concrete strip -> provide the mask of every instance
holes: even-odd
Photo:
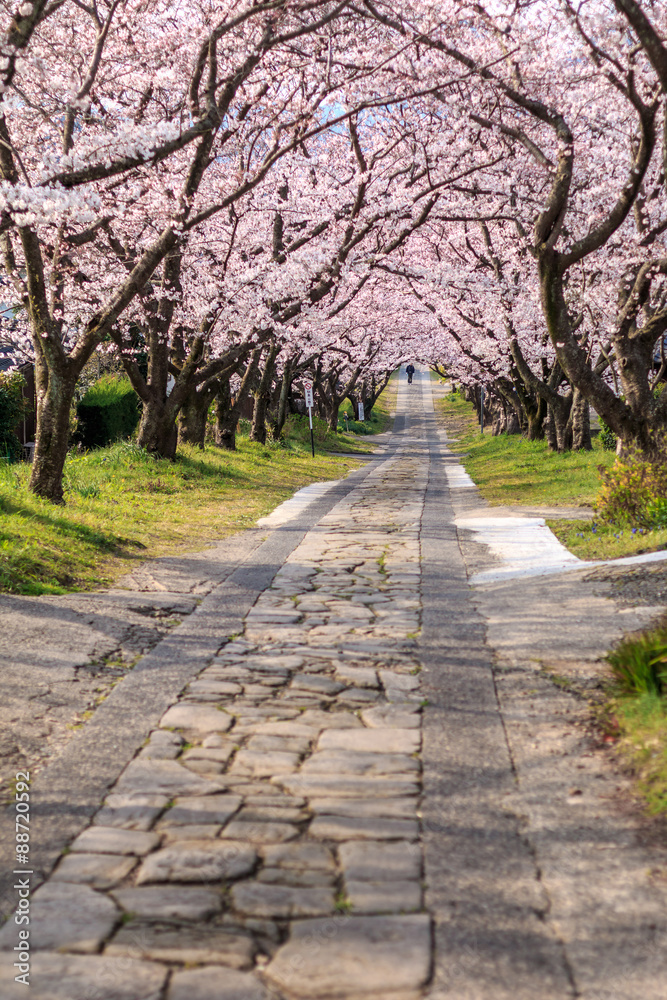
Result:
[[[523,838],[520,820],[513,808],[515,777],[495,693],[491,655],[484,642],[485,628],[470,599],[434,421],[429,382],[424,382],[424,421],[431,452],[431,472],[422,522],[422,583],[423,619],[420,647],[423,668],[423,692],[429,699],[424,721],[424,786],[423,818],[427,884],[426,903],[435,921],[435,976],[428,995],[431,1000],[536,1000],[562,1000],[571,995],[571,979],[560,940],[541,917],[549,906],[530,849]]]
[[[663,997],[667,973],[667,885],[650,873],[667,868],[667,851],[645,841],[647,827],[633,809],[632,790],[591,728],[588,703],[570,692],[597,686],[605,670],[598,660],[621,635],[648,623],[659,609],[618,607],[608,596],[612,586],[588,579],[591,567],[581,561],[565,572],[544,576],[508,575],[478,583],[472,594],[472,608],[459,620],[453,604],[442,604],[438,623],[438,586],[427,560],[424,569],[424,640],[433,661],[442,660],[442,673],[433,690],[445,713],[461,711],[457,728],[447,723],[449,749],[432,775],[441,782],[451,755],[457,759],[439,816],[429,789],[429,747],[437,746],[438,733],[429,741],[429,709],[425,731],[427,872],[435,872],[436,923],[441,926],[432,999],[494,1000],[527,996],[620,1000]],[[457,524],[485,505],[473,491],[450,492]],[[442,502],[441,523],[448,521],[444,493],[434,481],[433,502],[427,505],[425,524],[438,539],[437,501]],[[453,537],[448,560],[442,559],[443,576],[459,564],[461,599],[466,580]],[[485,707],[489,724],[494,717],[502,721],[503,735],[495,732],[495,747],[484,738]],[[472,632],[469,649],[459,650],[467,622],[478,622],[478,640]],[[459,536],[462,552],[478,571],[480,556]],[[661,554],[611,562],[615,565],[657,560]],[[430,561],[443,557],[444,536]],[[430,823],[436,823],[431,853],[428,848]],[[495,689],[477,692],[481,677]]]
[[[454,464],[450,463],[444,465],[444,469],[448,485],[450,489],[476,489],[475,484],[463,467],[458,463]]]
[[[582,562],[562,545],[546,525],[544,518],[512,517],[496,517],[490,516],[470,518],[457,518],[455,522],[458,529],[473,531],[476,540],[488,546],[492,553],[502,561],[503,565],[496,569],[476,574],[471,580],[472,585],[517,576],[545,575],[566,569],[580,567]]]
[[[268,515],[256,521],[259,527],[273,528],[278,527],[290,521],[316,500],[326,495],[330,489],[337,485],[341,481],[326,481],[311,484],[299,490],[289,499],[283,502]]]

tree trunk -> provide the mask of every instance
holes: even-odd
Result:
[[[556,349],[558,361],[571,386],[581,392],[603,420],[626,445],[636,444],[648,454],[655,448],[654,432],[667,421],[667,410],[656,415],[648,381],[648,373],[651,367],[654,335],[647,341],[635,332],[632,336],[617,333],[610,338],[618,361],[623,398],[615,393],[602,374],[591,367],[587,356],[574,335],[565,294],[564,277],[567,272],[561,267],[559,254],[550,247],[542,252],[538,261],[542,306],[549,334]]]
[[[62,504],[64,500],[62,479],[68,449],[70,412],[76,381],[76,372],[47,371],[46,365],[38,360],[35,367],[37,406],[36,415],[36,443],[30,479],[30,489],[37,495],[57,504]]]
[[[553,451],[557,451],[558,449],[553,409],[549,404],[548,408],[548,412],[544,427],[547,442],[549,450]]]
[[[575,450],[592,450],[592,446],[590,420],[590,406],[588,401],[580,390],[575,389],[573,395],[573,400],[571,413],[572,429],[572,448]]]
[[[490,398],[485,405],[486,412],[491,416],[491,432],[492,436],[497,436],[506,432],[507,428],[507,417],[504,406],[498,400]],[[480,407],[481,405],[481,396],[480,398]],[[480,420],[481,418],[481,410],[480,412]]]
[[[212,391],[198,392],[193,388],[187,395],[178,417],[178,445],[189,444],[204,450],[208,411],[210,406],[213,395]]]
[[[356,396],[355,389],[359,375],[361,366],[358,366],[353,372],[345,385],[340,384],[340,369],[335,370],[329,377],[322,377],[319,369],[316,377],[315,400],[319,415],[325,420],[329,430],[335,433],[337,429],[339,408],[345,398],[352,398]]]
[[[230,383],[230,377],[226,377],[220,382],[216,400],[215,443],[218,447],[232,451],[236,450],[236,432],[240,413],[243,403],[247,397],[261,357],[262,348],[255,348],[245,369],[237,395],[232,399]]]
[[[341,394],[336,390],[339,383],[339,377],[337,371],[333,376],[322,378],[317,378],[314,390],[314,398],[318,416],[325,421],[328,428],[335,431],[338,425],[338,415],[340,404],[348,393]],[[350,386],[350,395],[354,387],[354,382]]]
[[[513,379],[503,376],[495,380],[491,389],[503,408],[505,416],[505,434],[521,434],[526,420],[525,410],[521,396],[517,390]],[[521,382],[517,373],[516,379]]]
[[[149,453],[173,460],[176,454],[177,442],[176,414],[167,401],[160,401],[154,398],[149,404],[144,403],[139,429],[137,442],[139,446],[146,449]]]
[[[238,422],[237,410],[233,407],[229,379],[224,379],[216,397],[215,406],[215,445],[225,450],[236,451],[236,430]]]
[[[367,418],[370,418],[374,407],[380,396],[386,387],[391,377],[392,372],[386,372],[376,380],[374,376],[370,376],[370,387],[365,379],[363,383],[360,394],[361,399],[364,405],[364,411]]]
[[[274,442],[280,439],[287,415],[289,395],[292,381],[291,374],[292,363],[291,359],[286,359],[282,377],[278,407],[276,418],[272,423],[271,428],[271,435]]]
[[[370,396],[366,395],[362,395],[360,399],[364,412],[365,420],[370,420],[372,415],[373,410],[376,399],[374,399],[372,395]]]
[[[518,415],[513,409],[507,418],[506,434],[511,435],[516,435],[521,434],[521,427]]]
[[[271,384],[274,372],[275,360],[280,350],[279,346],[271,345],[269,349],[259,386],[255,393],[255,399],[250,437],[250,441],[265,444],[267,435],[266,418],[270,394]]]
[[[255,396],[251,429],[250,436],[250,440],[257,443],[265,444],[267,436],[266,419],[268,404],[268,394],[264,392],[258,392]]]
[[[338,427],[338,417],[341,400],[343,399],[334,394],[334,398],[327,406],[325,403],[325,417],[328,430],[335,433]],[[358,417],[358,412],[355,416]]]
[[[553,411],[556,440],[556,450],[560,453],[571,450],[572,446],[572,426],[570,421],[571,397],[563,397],[563,405],[553,406]]]
[[[541,440],[545,437],[544,425],[547,412],[547,406],[544,399],[538,398],[537,407],[526,407],[527,425],[526,434],[527,440]]]

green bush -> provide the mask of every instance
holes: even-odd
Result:
[[[348,419],[346,422],[343,417],[339,417],[338,429],[341,431],[348,431],[355,434],[368,435],[373,433],[373,429],[370,422],[370,417],[368,422],[364,422],[354,419]]]
[[[617,436],[604,422],[600,417],[599,419],[600,431],[598,436],[604,450],[614,451],[616,449],[617,441]]]
[[[0,374],[0,457],[14,461],[22,456],[22,445],[16,433],[16,428],[29,410],[29,406],[22,394],[22,388],[25,383],[23,376],[18,373]]]
[[[649,459],[637,450],[629,452],[609,469],[600,468],[602,484],[596,505],[600,519],[605,522],[621,526],[652,528],[661,525],[667,503],[667,458]]]
[[[651,501],[648,506],[647,511],[651,521],[651,526],[654,528],[663,529],[667,528],[667,498],[663,497],[658,497]]]
[[[139,406],[138,399],[127,377],[112,374],[104,376],[93,385],[77,405],[78,426],[74,438],[86,448],[104,447],[116,441],[130,437],[139,422]]]
[[[667,634],[664,628],[659,628],[642,635],[627,637],[606,657],[623,694],[645,694],[661,696],[667,692]]]

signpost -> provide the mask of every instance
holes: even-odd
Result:
[[[363,401],[359,401],[358,406],[358,418],[362,423],[365,419],[364,406]]]
[[[313,383],[305,379],[303,383],[304,388],[305,400],[306,406],[308,410],[311,441],[311,447],[312,457],[315,458],[312,410],[314,401],[313,398]]]

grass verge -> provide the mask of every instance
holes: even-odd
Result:
[[[614,697],[606,707],[604,721],[609,734],[617,738],[620,755],[629,766],[637,780],[638,788],[645,801],[650,815],[667,814],[667,618],[656,627],[642,634],[626,637],[607,657],[615,679]]]
[[[128,441],[81,455],[71,453],[65,466],[65,507],[55,507],[28,492],[29,465],[0,463],[0,591],[31,595],[93,589],[110,584],[142,559],[192,550],[249,526],[303,486],[315,481],[340,478],[356,465],[355,459],[323,454],[323,449],[363,453],[370,446],[351,434],[330,434],[321,422],[316,422],[316,458],[311,459],[308,420],[291,417],[284,442],[262,445],[251,443],[242,432],[238,437],[238,452],[224,452],[211,446],[202,451],[184,447],[174,462],[152,457]]]
[[[354,434],[369,435],[381,433],[389,429],[393,421],[393,414],[395,409],[398,386],[398,370],[391,377],[387,386],[378,399],[371,412],[370,418],[362,422],[355,419],[353,408],[349,400],[345,400],[339,411],[339,424],[343,429],[347,429]]]
[[[610,707],[619,735],[618,747],[622,758],[630,768],[637,781],[637,787],[646,804],[647,810],[651,815],[667,814],[667,701],[653,694],[644,694],[633,697],[616,698]]]
[[[667,529],[621,529],[596,521],[585,523],[575,520],[546,519],[548,526],[564,546],[580,558],[588,560],[619,558],[667,549]]]
[[[445,396],[437,405],[448,432],[455,437],[454,448],[484,498],[492,504],[536,506],[594,506],[600,487],[600,467],[609,468],[615,463],[615,454],[602,448],[601,443],[595,439],[592,452],[550,452],[545,441],[529,441],[518,435],[480,435],[475,408],[458,394]],[[594,520],[590,522],[574,519],[548,518],[547,525],[565,547],[579,558],[587,560],[618,558],[667,549],[667,529],[619,529]]]
[[[599,488],[598,465],[611,466],[615,456],[596,443],[592,452],[572,452],[561,454],[549,451],[546,441],[529,441],[518,435],[504,435],[493,436],[487,431],[480,435],[474,408],[458,394],[443,397],[438,403],[448,431],[457,437],[454,450],[461,455],[464,466],[484,497],[493,504],[568,506],[589,506],[593,504]]]

